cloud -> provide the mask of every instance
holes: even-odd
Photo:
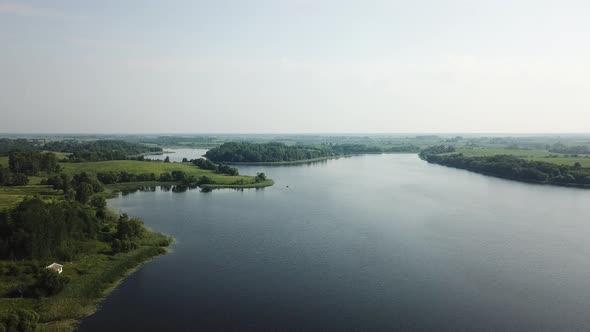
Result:
[[[40,18],[65,19],[78,19],[81,17],[75,16],[71,16],[61,12],[53,9],[34,6],[28,4],[17,2],[0,2],[0,15],[11,15],[23,17]]]

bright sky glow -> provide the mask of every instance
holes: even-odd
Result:
[[[192,133],[223,132],[255,133],[440,132],[590,132],[590,1],[501,0],[497,1],[456,0],[380,1],[305,0],[231,1],[114,1],[6,1],[0,0],[0,132],[139,133],[143,132]]]

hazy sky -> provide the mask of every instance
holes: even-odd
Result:
[[[150,1],[142,0],[58,1],[0,1],[0,132],[244,132],[344,132],[590,132],[590,1],[497,0],[493,1],[458,0],[372,1],[315,0],[263,1]]]

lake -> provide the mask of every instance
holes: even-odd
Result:
[[[162,190],[122,195],[109,201],[110,208],[143,218],[148,226],[173,236],[177,239],[172,252],[142,266],[107,297],[96,314],[83,321],[80,331],[305,330],[363,330],[380,331],[403,330],[590,330],[590,191],[520,183],[426,163],[414,155],[360,155],[297,166],[239,166],[241,174],[253,174],[262,171],[275,180],[275,186],[256,190],[217,190],[206,193],[195,190],[178,193]]]

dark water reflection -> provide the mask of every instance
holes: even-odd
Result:
[[[142,217],[150,227],[172,235],[177,239],[173,252],[149,262],[123,282],[106,300],[97,314],[85,320],[80,329],[86,331],[300,330],[589,330],[590,323],[590,191],[518,183],[425,163],[412,155],[370,155],[288,167],[240,167],[240,173],[251,174],[263,171],[277,182],[275,186],[261,190],[217,190],[207,193],[191,189],[181,192],[159,188],[119,197],[109,201],[111,208]]]

